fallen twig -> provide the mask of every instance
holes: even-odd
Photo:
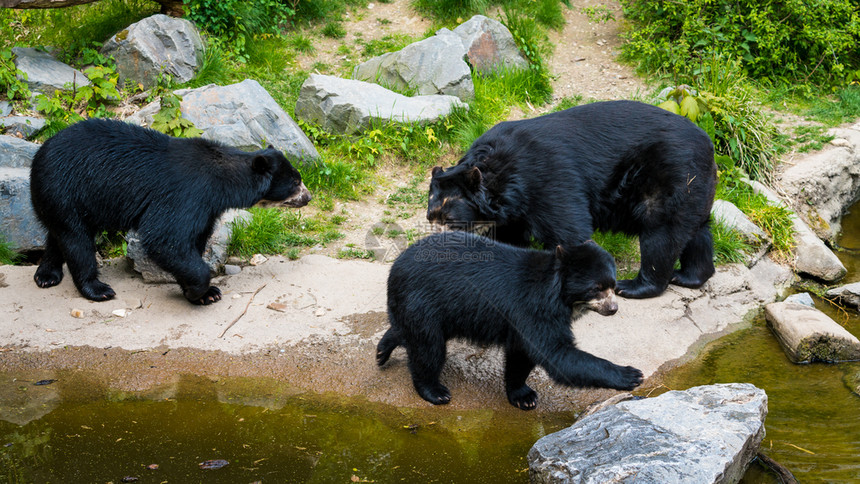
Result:
[[[219,338],[223,338],[227,331],[240,319],[245,315],[250,305],[254,298],[267,284],[264,284],[254,291],[244,309],[222,332],[219,336]]]

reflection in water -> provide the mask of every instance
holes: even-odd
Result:
[[[149,392],[147,396],[112,393],[76,397],[76,389],[87,381],[78,374],[60,372],[56,385],[64,399],[51,413],[22,426],[4,421],[0,422],[0,482],[120,482],[125,477],[137,477],[142,482],[320,482],[349,482],[355,479],[380,482],[528,482],[526,454],[535,440],[572,423],[573,414],[536,415],[510,411],[497,413],[487,410],[461,412],[403,409],[362,401],[323,396],[307,398],[278,383],[260,379],[224,379],[217,381],[199,377],[180,377],[173,388]],[[215,470],[202,470],[198,464],[213,459],[226,459],[230,464]],[[46,387],[28,386],[26,392],[45,392]],[[176,396],[166,400],[157,396],[167,394]]]

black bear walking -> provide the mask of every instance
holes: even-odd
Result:
[[[311,198],[298,173],[281,152],[271,147],[250,154],[203,138],[186,139],[174,138],[152,130],[114,120],[90,119],[70,126],[45,142],[35,154],[31,171],[31,197],[36,214],[48,231],[46,249],[34,278],[39,287],[50,287],[60,283],[63,276],[62,266],[65,261],[77,288],[84,297],[96,301],[108,300],[116,296],[112,288],[98,279],[94,237],[103,230],[116,231],[137,230],[147,254],[162,268],[174,275],[188,301],[197,304],[210,304],[221,299],[220,289],[210,285],[210,272],[201,255],[218,217],[229,208],[249,207],[263,200],[294,207],[305,206]]]
[[[473,343],[503,346],[505,350],[505,387],[509,403],[525,410],[536,408],[537,394],[525,382],[535,365],[541,365],[553,380],[564,385],[630,390],[641,383],[643,375],[637,368],[620,366],[576,348],[570,323],[588,308],[607,316],[615,313],[615,264],[611,256],[592,241],[550,251],[538,251],[510,246],[475,234],[455,231],[436,234],[420,240],[401,254],[392,266],[388,281],[388,310],[390,327],[377,345],[377,365],[385,364],[396,347],[404,345],[414,386],[421,397],[436,405],[450,402],[450,392],[439,380],[446,357],[446,341],[459,337]]]
[[[527,245],[532,237],[550,247],[560,244],[575,244],[590,238],[595,228],[640,236],[641,268],[635,279],[618,281],[618,294],[630,298],[654,297],[662,293],[670,282],[687,287],[701,287],[714,272],[713,243],[708,220],[717,182],[713,146],[707,134],[687,119],[651,105],[627,100],[588,104],[531,119],[499,123],[477,139],[456,166],[444,171],[440,166],[433,169],[427,216],[429,221],[461,229],[486,228],[492,223],[498,240],[518,245]],[[680,270],[672,269],[680,258]]]

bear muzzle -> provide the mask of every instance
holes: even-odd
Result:
[[[297,191],[291,196],[281,202],[281,206],[282,205],[295,208],[302,207],[308,204],[311,200],[312,196],[308,189],[305,186],[302,182]]]
[[[601,315],[608,316],[615,314],[618,310],[617,299],[613,289],[607,289],[601,292],[599,297],[591,300],[586,303],[586,307],[590,310],[597,312]]]

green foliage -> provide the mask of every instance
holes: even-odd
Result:
[[[752,252],[753,248],[747,243],[739,232],[725,225],[720,221],[711,218],[711,230],[713,238],[714,254],[714,261],[716,265],[731,263],[740,263],[745,261],[746,255]]]
[[[293,4],[276,0],[183,0],[187,18],[212,35],[226,41],[239,62],[247,62],[246,45],[256,35],[279,35],[281,25],[289,23],[296,12]]]
[[[817,0],[814,4],[801,0],[777,0],[763,3],[757,0],[692,0],[684,2],[669,2],[662,0],[621,0],[625,15],[634,25],[625,35],[628,42],[623,47],[624,57],[634,61],[646,72],[662,71],[684,76],[693,73],[700,61],[716,54],[741,61],[743,70],[756,79],[765,79],[774,84],[784,84],[813,82],[839,85],[860,78],[860,52],[856,47],[860,38],[860,14],[856,0]]]
[[[413,0],[412,4],[418,11],[435,18],[445,23],[457,23],[467,20],[476,14],[486,14],[491,7],[501,7],[507,10],[516,11],[522,15],[533,19],[544,26],[557,29],[561,28],[565,23],[561,5],[571,6],[570,0],[420,0]]]
[[[301,211],[286,209],[253,207],[249,209],[252,215],[251,221],[242,220],[235,223],[228,247],[228,254],[249,257],[256,253],[267,254],[297,253],[289,250],[298,247],[308,247],[326,243],[340,238],[344,235],[337,231],[332,222],[319,215],[312,217],[304,217]]]
[[[639,250],[638,237],[632,236],[617,232],[605,232],[597,230],[592,235],[592,240],[602,247],[614,257],[616,261],[616,265],[619,279],[625,279],[635,275],[638,270],[639,262]]]
[[[315,49],[312,40],[308,37],[299,33],[293,33],[286,38],[287,45],[293,49],[297,52],[304,53],[312,53]]]
[[[581,12],[587,16],[592,23],[605,23],[615,19],[611,10],[604,5],[590,6],[582,7]]]
[[[181,111],[181,102],[182,98],[173,92],[166,92],[162,94],[160,103],[161,109],[153,117],[151,128],[171,136],[183,138],[198,137],[202,135],[203,131],[195,127],[191,121],[183,117]]]
[[[12,100],[22,100],[29,99],[31,93],[26,82],[26,74],[19,70],[15,65],[13,60],[14,56],[10,49],[0,50],[0,92],[4,93],[7,99]]]
[[[22,255],[15,251],[15,246],[5,238],[4,234],[0,234],[0,265],[12,265],[23,259]]]
[[[346,31],[341,22],[335,21],[330,21],[322,28],[321,32],[324,36],[332,38],[339,39],[346,37]]]
[[[372,260],[375,258],[373,250],[360,249],[350,245],[347,245],[339,250],[336,257],[339,259],[357,259]]]
[[[860,84],[855,84],[838,89],[835,94],[835,99],[827,98],[815,98],[815,103],[809,110],[808,115],[821,122],[831,126],[837,125],[847,121],[856,120],[860,115]]]

